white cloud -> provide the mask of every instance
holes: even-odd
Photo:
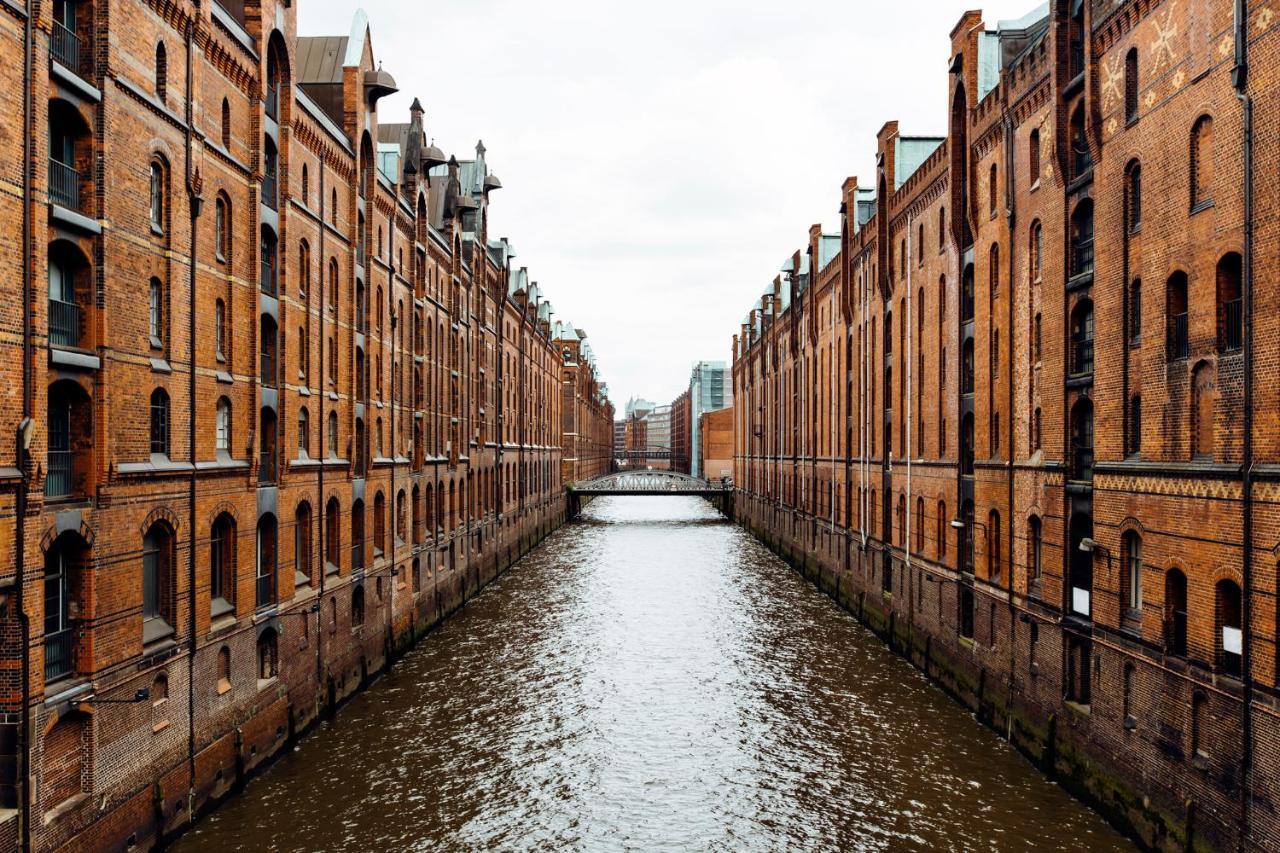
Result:
[[[411,98],[419,96],[427,112],[428,131],[447,152],[467,157],[481,137],[505,188],[493,199],[490,236],[508,236],[562,317],[586,329],[618,407],[634,394],[665,402],[684,390],[692,363],[702,359],[729,359],[732,337],[747,310],[792,251],[805,245],[810,224],[837,225],[840,185],[848,175],[873,176],[875,133],[894,118],[905,133],[941,133],[946,127],[946,67],[951,29],[971,4],[957,0],[819,0],[785,3],[762,0],[655,0],[645,4],[576,0],[367,0],[376,56],[395,77],[402,92],[380,105],[384,121],[405,121]],[[356,4],[335,0],[300,3],[299,25],[302,35],[347,34]],[[994,0],[986,9],[987,21],[1019,17],[1039,0]]]

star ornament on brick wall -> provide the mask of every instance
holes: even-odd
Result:
[[[1111,62],[1103,64],[1104,78],[1102,89],[1103,100],[1102,107],[1104,112],[1110,109],[1113,103],[1121,98],[1121,85],[1123,78],[1121,66],[1121,56],[1115,55]]]
[[[1171,4],[1162,24],[1158,19],[1153,24],[1156,30],[1156,36],[1148,49],[1153,59],[1153,72],[1159,71],[1166,63],[1173,64],[1175,57],[1172,40],[1178,36],[1178,23],[1173,19],[1177,8],[1177,4]]]
[[[1259,30],[1264,30],[1268,28],[1273,21],[1275,16],[1274,12],[1270,7],[1260,12],[1256,20],[1256,28]]]
[[[1149,110],[1154,105],[1157,99],[1157,96],[1153,88],[1147,92],[1144,101],[1146,106]]]
[[[1109,137],[1115,135],[1118,127],[1118,120],[1113,116],[1108,122],[1106,126],[1106,132]]]
[[[1218,45],[1218,53],[1224,57],[1230,54],[1233,48],[1233,40],[1231,36],[1224,36],[1220,41]]]
[[[1184,69],[1179,69],[1171,80],[1174,89],[1180,89],[1186,77]]]

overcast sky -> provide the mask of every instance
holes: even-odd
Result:
[[[894,118],[907,135],[945,132],[948,35],[964,10],[979,5],[958,0],[651,0],[641,3],[606,0],[365,0],[376,58],[395,77],[401,93],[380,103],[383,121],[404,122],[413,96],[423,101],[428,132],[446,152],[468,159],[483,138],[490,167],[505,184],[493,197],[489,237],[508,237],[561,318],[587,331],[618,411],[632,394],[667,403],[687,387],[691,367],[697,360],[730,360],[733,335],[750,306],[794,250],[805,245],[811,223],[837,228],[841,183],[851,174],[873,184],[875,133]],[[346,35],[359,2],[308,0],[298,5],[302,35]],[[1039,0],[994,0],[983,7],[988,25],[1029,12]]]

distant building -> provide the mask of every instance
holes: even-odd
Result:
[[[692,473],[691,463],[692,453],[691,445],[693,432],[691,424],[691,393],[686,390],[673,401],[671,408],[671,470],[687,474]]]
[[[700,439],[700,418],[704,413],[731,407],[733,403],[731,365],[721,361],[702,361],[695,365],[691,374],[689,391],[690,401],[689,425],[691,430],[689,445],[691,451],[689,471],[696,476],[718,476],[713,474],[702,474],[702,443]]]
[[[702,461],[702,470],[693,473],[708,480],[718,480],[724,478],[733,478],[733,407],[703,413],[700,418],[699,432],[701,443],[699,457]]]

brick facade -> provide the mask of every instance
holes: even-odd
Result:
[[[966,13],[952,31],[946,137],[908,137],[891,121],[876,136],[877,170],[869,182],[844,182],[839,235],[816,228],[746,317],[734,342],[736,516],[986,720],[1147,847],[1280,848],[1280,720],[1277,716],[1277,556],[1280,552],[1280,510],[1273,499],[1280,459],[1273,346],[1280,320],[1270,276],[1278,267],[1277,207],[1277,4],[1220,0],[1052,0],[1047,14],[987,27],[978,12]]]
[[[6,369],[0,424],[11,452],[0,466],[0,702],[0,849],[123,849],[178,831],[563,521],[566,442],[579,466],[596,466],[612,439],[612,411],[591,361],[576,362],[572,381],[548,302],[487,229],[489,198],[502,185],[488,169],[484,146],[462,162],[431,146],[417,101],[403,123],[381,123],[377,102],[396,87],[375,56],[363,12],[347,36],[298,38],[295,3],[110,0],[50,3],[0,1],[4,120],[0,125],[0,268],[9,297],[0,311],[0,352]]]

